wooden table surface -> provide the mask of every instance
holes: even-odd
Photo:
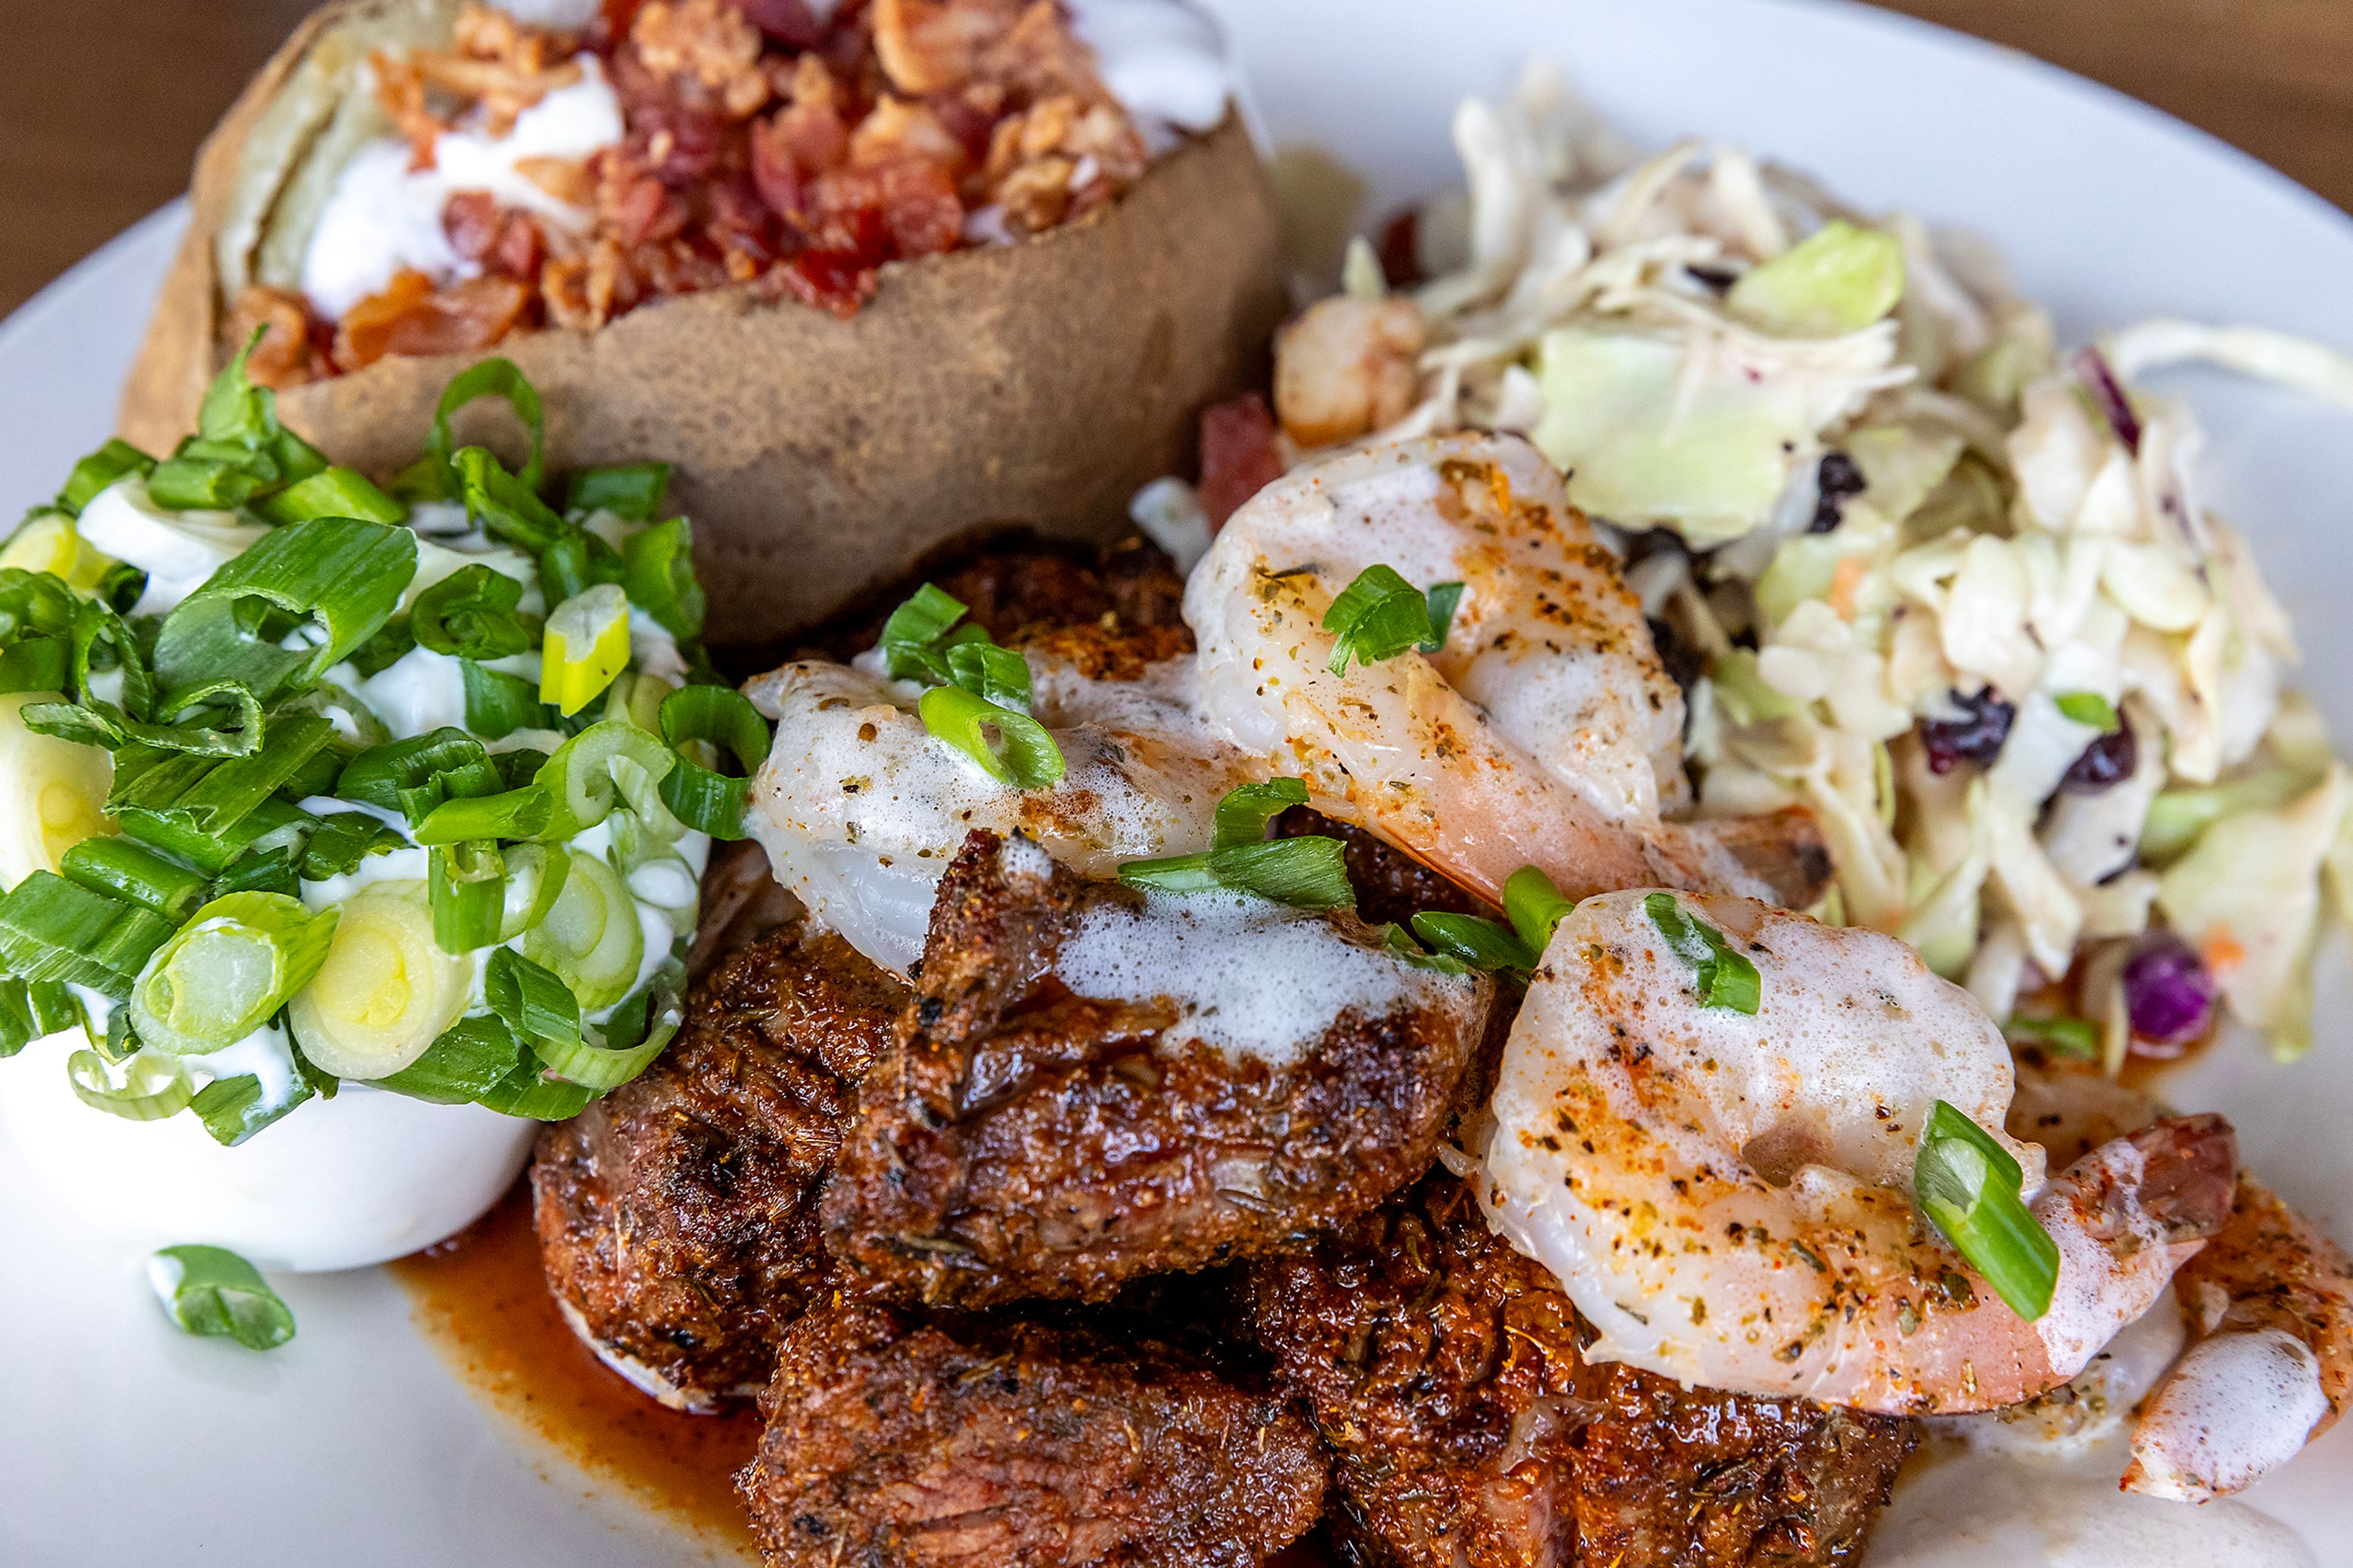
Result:
[[[0,313],[13,308],[71,262],[179,191],[201,135],[302,13],[309,0],[8,0],[13,43],[0,78]],[[2244,148],[2340,205],[2353,210],[2353,0],[1896,0],[1894,7],[2031,52],[2147,100]]]

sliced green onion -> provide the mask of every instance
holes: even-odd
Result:
[[[68,850],[60,861],[60,873],[69,881],[149,909],[177,925],[185,921],[203,900],[206,882],[200,874],[129,839],[102,837],[84,840]]]
[[[216,510],[234,509],[254,499],[277,477],[275,468],[255,463],[248,458],[212,458],[182,453],[161,461],[148,476],[147,489],[151,500],[169,510]]]
[[[254,504],[254,510],[275,523],[291,524],[320,517],[351,518],[385,523],[400,523],[407,517],[406,510],[356,470],[332,466]]]
[[[2022,1173],[2015,1159],[1989,1134],[1953,1106],[1940,1099],[1935,1104],[1919,1142],[1914,1175],[1915,1192],[1924,1213],[2020,1318],[2032,1322],[2048,1311],[2059,1273],[2060,1257],[2056,1244],[2021,1198]]]
[[[46,870],[35,870],[0,898],[0,970],[29,983],[61,981],[88,987],[119,1001],[132,994],[135,978],[151,957],[173,934],[173,922],[141,906],[70,882]]]
[[[615,806],[618,767],[631,763],[658,785],[676,762],[676,754],[655,735],[625,721],[603,721],[591,726],[563,744],[540,771],[536,781],[551,795],[554,808],[541,837],[547,842],[563,843],[604,821]]]
[[[522,1038],[548,1070],[586,1089],[604,1091],[634,1079],[658,1056],[676,1030],[681,1014],[676,996],[684,976],[673,963],[631,1006],[616,1009],[617,1037],[630,1040],[625,1047],[607,1045],[589,1037],[572,992],[554,974],[505,948],[493,954],[485,975],[485,995],[492,1010]]]
[[[747,698],[731,688],[698,685],[674,690],[661,700],[658,719],[660,735],[679,754],[676,763],[660,783],[660,799],[688,826],[724,840],[743,837],[742,821],[751,777],[765,761],[770,744],[770,728]],[[698,742],[711,746],[737,771],[731,776],[703,767],[692,760],[686,748]]]
[[[535,837],[545,828],[553,812],[553,800],[548,791],[533,784],[495,795],[451,799],[438,806],[416,827],[416,842],[427,845],[448,845],[470,839],[512,839]]]
[[[1321,621],[1323,628],[1335,635],[1335,649],[1328,667],[1333,675],[1345,675],[1351,659],[1364,666],[1377,663],[1417,647],[1426,652],[1438,652],[1465,585],[1458,582],[1438,584],[1426,592],[1415,589],[1394,568],[1378,563],[1364,569],[1335,599]]]
[[[928,582],[893,611],[886,622],[880,641],[886,671],[894,679],[949,681],[950,675],[934,647],[966,612],[966,605]]]
[[[367,857],[406,847],[407,840],[401,833],[367,813],[355,811],[332,814],[317,819],[317,826],[310,832],[298,861],[302,879],[318,880],[352,874]]]
[[[180,1246],[159,1249],[150,1265],[150,1279],[168,1313],[182,1330],[193,1335],[230,1338],[249,1350],[267,1351],[292,1340],[296,1331],[292,1313],[251,1265],[234,1252],[210,1246]]]
[[[347,661],[363,679],[371,679],[406,656],[417,645],[409,619],[405,616],[389,622],[351,653]]]
[[[557,716],[539,699],[537,683],[467,659],[461,661],[461,679],[465,696],[467,730],[487,740],[499,740],[519,729],[552,729]]]
[[[117,754],[115,777],[105,808],[130,833],[209,870],[227,863],[219,855],[227,836],[305,767],[335,734],[332,722],[315,713],[282,712],[268,721],[260,747],[251,755],[222,759],[130,748]]]
[[[522,1059],[522,1049],[512,1032],[495,1016],[485,1014],[460,1019],[438,1036],[422,1056],[395,1074],[373,1081],[380,1088],[436,1104],[470,1104],[506,1079]]]
[[[459,956],[498,942],[502,921],[506,865],[495,843],[488,838],[466,842],[436,844],[430,852],[428,881],[434,940],[443,952]]]
[[[30,637],[22,639],[0,652],[0,695],[25,692],[54,692],[65,689],[69,682],[73,645],[63,637]]]
[[[1125,862],[1118,868],[1121,881],[1166,892],[1187,893],[1220,889],[1250,892],[1280,903],[1305,909],[1352,908],[1356,900],[1346,874],[1343,846],[1335,838],[1306,836],[1238,845],[1192,855]]]
[[[1018,651],[987,641],[975,639],[944,645],[943,654],[953,685],[996,704],[1027,715],[1032,701],[1031,678],[1025,656]]]
[[[547,913],[522,936],[522,955],[563,981],[581,1009],[595,1010],[622,1000],[633,987],[645,955],[644,933],[636,903],[618,874],[605,860],[576,850],[570,853],[570,867]]]
[[[634,522],[651,523],[663,510],[671,468],[669,463],[649,461],[630,464],[605,466],[577,471],[571,476],[565,500],[565,511],[575,514],[603,510]]]
[[[544,480],[544,416],[542,402],[531,382],[511,360],[496,357],[482,361],[454,376],[437,405],[428,447],[429,454],[445,468],[452,464],[454,442],[451,418],[469,403],[485,396],[503,397],[527,429],[529,439],[527,462],[517,481],[527,490],[537,493]]]
[[[1562,895],[1547,875],[1535,866],[1525,866],[1508,876],[1504,888],[1504,909],[1508,922],[1528,952],[1540,961],[1559,921],[1575,908],[1575,902]]]
[[[543,1121],[560,1121],[571,1119],[598,1097],[598,1092],[550,1075],[533,1052],[518,1047],[519,1062],[508,1076],[478,1096],[477,1103],[501,1114]]]
[[[0,570],[13,569],[55,576],[79,594],[97,594],[113,563],[82,540],[73,520],[62,512],[54,511],[30,516],[0,547]]]
[[[1693,969],[1696,994],[1703,1007],[1724,1008],[1754,1016],[1761,1006],[1761,980],[1751,960],[1734,951],[1716,929],[1687,912],[1672,893],[1655,891],[1644,896],[1643,909],[1672,951]]]
[[[580,531],[542,501],[533,489],[508,472],[493,455],[482,447],[468,447],[456,452],[450,470],[457,478],[457,490],[470,515],[491,532],[535,554]]]
[[[162,1120],[189,1106],[194,1097],[194,1084],[180,1063],[168,1057],[143,1050],[135,1052],[119,1063],[111,1063],[96,1050],[79,1048],[69,1055],[66,1065],[69,1086],[84,1105],[126,1120],[142,1121]]]
[[[2119,718],[2112,703],[2105,696],[2090,691],[2076,691],[2059,695],[2054,703],[2063,716],[2075,722],[2094,728],[2104,733],[2112,733],[2119,728]]]
[[[446,727],[362,752],[344,766],[334,791],[343,799],[404,814],[413,823],[421,823],[443,800],[496,794],[504,787],[505,778],[480,742],[462,731]]]
[[[1511,925],[1481,917],[1445,911],[1422,911],[1412,916],[1409,923],[1414,933],[1433,951],[1450,955],[1481,971],[1532,973],[1537,962],[1536,955]]]
[[[1272,820],[1288,808],[1307,804],[1308,793],[1303,779],[1286,776],[1239,786],[1224,795],[1216,809],[1213,846],[1222,848],[1263,841]]]
[[[239,353],[213,378],[199,405],[196,436],[181,444],[183,453],[200,447],[224,455],[244,452],[286,484],[295,482],[327,467],[324,457],[300,437],[284,428],[275,415],[275,393],[251,383],[245,367],[267,331],[258,327]]]
[[[537,927],[554,909],[568,879],[572,856],[563,848],[535,843],[509,846],[502,852],[506,868],[497,941],[506,943]]]
[[[623,591],[612,584],[598,584],[562,602],[549,616],[544,628],[540,699],[568,717],[598,695],[627,668],[630,656],[628,601]]]
[[[1460,976],[1469,973],[1471,965],[1453,954],[1425,950],[1405,929],[1393,922],[1386,922],[1373,930],[1387,951],[1411,966],[1450,975]]]
[[[693,570],[691,553],[691,531],[688,521],[679,517],[628,536],[622,545],[623,582],[628,599],[674,637],[684,640],[699,636],[702,628],[706,599]]]
[[[299,897],[301,890],[301,858],[291,847],[282,847],[243,854],[215,879],[209,889],[214,897],[234,892],[263,892]]]
[[[427,884],[414,879],[388,879],[367,884],[343,901],[332,951],[310,984],[293,997],[288,1008],[289,1022],[306,1058],[328,1074],[360,1080],[382,1079],[409,1067],[467,1011],[478,968],[471,957],[448,953],[438,942]]]
[[[227,1148],[238,1146],[312,1098],[314,1091],[306,1075],[295,1073],[289,1091],[274,1101],[264,1101],[261,1079],[252,1073],[216,1079],[197,1090],[187,1108],[216,1142]]]
[[[2061,1056],[2085,1060],[2098,1059],[2102,1054],[2099,1026],[2089,1020],[2069,1017],[2032,1017],[2014,1014],[2003,1024],[2003,1033],[2012,1042],[2041,1047]]]
[[[621,556],[599,536],[576,528],[539,552],[537,563],[543,594],[548,603],[558,604],[600,584],[621,585],[625,568]]]
[[[224,565],[166,616],[156,640],[153,668],[166,688],[224,679],[242,680],[265,700],[291,686],[309,685],[377,632],[394,615],[416,571],[417,537],[404,527],[345,518],[322,517],[272,531]],[[319,629],[314,641],[289,648],[284,636],[256,636],[254,607],[277,610]]]
[[[176,1055],[206,1054],[235,1043],[258,1029],[310,982],[328,955],[338,920],[334,910],[312,912],[293,898],[265,892],[237,892],[208,902],[151,957],[131,995],[131,1020],[141,1039],[152,1047]]]
[[[1042,788],[1061,779],[1066,766],[1060,751],[1045,728],[1033,718],[990,702],[956,686],[942,686],[923,692],[917,708],[927,731],[971,759],[997,782],[1021,790]]]
[[[435,652],[476,660],[489,660],[528,652],[533,639],[516,611],[524,589],[516,579],[480,563],[466,565],[421,592],[412,604],[408,624],[417,644]]]
[[[90,500],[130,473],[149,474],[155,468],[155,459],[126,441],[115,437],[77,462],[56,502],[58,509],[76,518]]]

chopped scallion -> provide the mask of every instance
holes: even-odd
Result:
[[[1687,912],[1674,894],[1656,890],[1644,897],[1643,909],[1672,951],[1693,970],[1695,991],[1703,1007],[1723,1008],[1754,1016],[1761,1006],[1761,980],[1752,960],[1733,950],[1719,931]]]
[[[2115,707],[2107,698],[2093,691],[2075,691],[2058,695],[2055,704],[2062,715],[2074,722],[2093,728],[2105,734],[2116,731],[2120,722]]]
[[[1323,628],[1336,635],[1335,649],[1328,667],[1333,675],[1345,675],[1351,660],[1366,666],[1393,658],[1411,648],[1434,653],[1440,648],[1465,585],[1458,581],[1438,584],[1426,591],[1417,590],[1392,567],[1377,563],[1363,570],[1334,600],[1322,620]]]
[[[206,884],[202,875],[133,841],[112,836],[87,839],[69,848],[59,862],[65,879],[149,909],[176,925],[185,922],[203,900]]]
[[[917,708],[926,731],[968,758],[997,782],[1022,790],[1042,788],[1061,779],[1066,764],[1058,745],[1041,724],[1029,716],[1000,706],[956,686],[941,686],[923,692]]]
[[[1528,952],[1540,961],[1560,920],[1573,910],[1576,902],[1562,895],[1547,875],[1535,866],[1525,866],[1506,879],[1504,892],[1504,913],[1511,927]]]
[[[705,613],[705,597],[695,574],[691,555],[691,530],[687,519],[676,518],[645,529],[626,538],[621,548],[623,582],[629,603],[642,609],[673,637],[686,640],[701,635]]]
[[[263,1351],[285,1344],[297,1331],[291,1312],[252,1265],[234,1252],[210,1246],[178,1246],[160,1249],[150,1262],[150,1281],[174,1322],[185,1331],[197,1336],[230,1338],[249,1350]]]
[[[1924,1213],[2021,1320],[2037,1321],[2049,1310],[2061,1266],[2058,1247],[2021,1199],[2022,1172],[2014,1158],[1983,1130],[1951,1104],[1936,1100],[1918,1145],[1914,1177],[1915,1192]]]
[[[633,522],[650,523],[662,512],[671,469],[669,463],[649,461],[588,468],[575,472],[570,478],[565,499],[565,511],[575,514],[604,510]]]
[[[627,667],[630,657],[628,602],[624,591],[612,584],[597,584],[563,601],[548,617],[543,633],[540,699],[568,717],[602,693]]]
[[[670,693],[659,704],[658,721],[662,739],[678,752],[678,760],[660,784],[661,800],[687,826],[724,840],[743,837],[742,821],[751,777],[765,760],[770,743],[769,726],[747,699],[731,688],[695,684]],[[710,746],[733,771],[732,774],[705,768],[693,760],[687,748],[699,744]]]
[[[309,983],[327,956],[338,920],[334,910],[314,912],[287,895],[250,891],[227,894],[204,906],[149,959],[131,996],[131,1022],[142,1040],[152,1047],[176,1055],[203,1055],[233,1044],[257,1030]]]
[[[523,589],[517,579],[480,563],[467,565],[422,591],[411,605],[409,628],[417,644],[437,653],[485,661],[528,652],[533,637],[517,613]]]

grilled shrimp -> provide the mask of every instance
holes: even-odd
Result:
[[[1559,475],[1517,437],[1459,435],[1395,443],[1339,458],[1268,486],[1229,520],[1187,584],[1184,613],[1198,641],[1198,689],[1204,716],[1268,771],[1303,776],[1318,810],[1368,828],[1493,900],[1510,872],[1533,863],[1571,896],[1662,880],[1687,887],[1777,892],[1713,826],[1662,822],[1688,794],[1681,766],[1682,694],[1658,661],[1641,608],[1589,523],[1567,504]],[[1442,647],[1332,671],[1336,637],[1321,625],[1334,600],[1365,567],[1389,565],[1418,589],[1457,581],[1464,586]]]
[[[1029,648],[1034,714],[1060,743],[1068,771],[1054,787],[1023,792],[1002,785],[928,732],[913,709],[913,689],[862,668],[814,660],[788,664],[750,681],[745,691],[776,725],[775,745],[753,784],[746,827],[765,847],[778,879],[822,921],[875,963],[903,974],[921,955],[937,884],[971,829],[1027,834],[1058,860],[1091,877],[1111,877],[1124,859],[1193,852],[1211,845],[1216,804],[1226,791],[1256,776],[1239,755],[1201,728],[1187,706],[1190,661],[1174,658],[1140,669],[1112,669],[1060,653],[1050,643]]]
[[[2154,1300],[2228,1211],[2235,1158],[2231,1131],[2218,1117],[2166,1120],[2102,1145],[2046,1183],[2044,1151],[2001,1136],[2025,1177],[2025,1196],[2062,1256],[2050,1310],[2033,1323],[2016,1316],[1916,1215],[1910,1188],[1919,1130],[1939,1099],[1989,1130],[2000,1129],[2013,1092],[2010,1058],[2000,1033],[1963,991],[1934,975],[1909,947],[1880,933],[1825,926],[1743,898],[1683,898],[1678,907],[1712,925],[1758,970],[1762,1002],[1755,1015],[1700,1005],[1689,970],[1648,915],[1641,891],[1589,899],[1559,922],[1505,1048],[1479,1192],[1496,1227],[1556,1274],[1600,1337],[1590,1352],[1698,1384],[1894,1412],[1961,1412],[2012,1404],[2066,1381]]]

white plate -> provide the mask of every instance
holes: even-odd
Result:
[[[1736,141],[1815,173],[1861,205],[1898,205],[1991,237],[2072,335],[2156,310],[2259,323],[2353,344],[2353,223],[2279,175],[2148,109],[2011,54],[1860,7],[1739,0],[1452,0],[1369,7],[1360,0],[1210,0],[1226,18],[1272,135],[1333,148],[1372,179],[1371,215],[1456,178],[1446,127],[1461,93],[1501,90],[1530,56],[1553,58],[1612,119],[1645,142],[1693,132]],[[268,1358],[180,1337],[163,1324],[132,1260],[94,1248],[27,1194],[0,1152],[0,1562],[15,1567],[235,1560],[250,1567],[483,1563],[573,1567],[705,1560],[703,1551],[535,1451],[456,1384],[408,1325],[405,1297],[381,1270],[286,1283],[301,1335]],[[2260,389],[2188,381],[2209,419],[2215,500],[2249,534],[2306,643],[2306,682],[2344,737],[2353,736],[2353,625],[2338,600],[2353,575],[2353,531],[2339,516],[2353,489],[2353,441],[2346,419]],[[116,390],[182,220],[168,209],[116,239],[0,327],[0,514],[55,490],[73,459],[109,433]],[[2323,978],[2318,1049],[2299,1067],[2277,1069],[2242,1043],[2211,1053],[2176,1098],[2234,1116],[2252,1161],[2343,1240],[2353,1232],[2353,1023],[2341,954]],[[2324,1563],[2353,1563],[2353,1426],[2250,1494],[2255,1504],[2298,1527]]]

